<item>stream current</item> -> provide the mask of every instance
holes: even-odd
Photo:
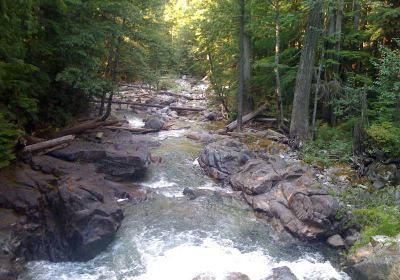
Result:
[[[333,252],[324,247],[300,242],[283,232],[278,232],[263,219],[258,218],[247,204],[203,174],[197,162],[197,158],[203,146],[185,138],[186,129],[178,129],[145,136],[161,142],[161,146],[151,152],[162,157],[162,163],[151,166],[146,175],[139,184],[152,190],[148,200],[138,205],[130,206],[125,209],[125,218],[115,239],[108,249],[89,262],[52,263],[47,261],[31,262],[27,264],[25,273],[19,277],[22,280],[191,280],[200,275],[204,277],[199,279],[224,279],[229,273],[238,272],[245,274],[252,280],[261,280],[272,274],[272,268],[286,266],[300,279],[320,280],[331,279],[350,279],[347,275],[334,267],[336,259]],[[211,195],[188,200],[182,193],[185,187],[208,189]],[[134,125],[140,124],[141,120],[134,116],[129,116],[128,121]]]

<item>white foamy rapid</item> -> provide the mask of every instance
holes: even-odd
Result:
[[[128,122],[130,127],[139,128],[146,126],[143,120],[143,119],[135,115],[131,114],[132,115],[126,116],[126,118]]]
[[[183,244],[165,251],[160,254],[149,253],[146,249],[142,251],[143,260],[146,266],[146,272],[140,276],[128,278],[134,280],[155,280],[162,279],[189,280],[201,275],[209,275],[213,277],[217,280],[223,280],[229,273],[240,272],[255,280],[263,279],[272,274],[272,269],[276,267],[283,266],[289,267],[292,271],[300,280],[305,279],[349,279],[346,275],[335,270],[329,262],[319,262],[317,256],[311,256],[291,262],[279,262],[267,255],[261,250],[246,252],[242,252],[233,246],[233,242],[229,240],[206,238],[200,245],[187,244]]]
[[[185,129],[177,129],[173,130],[161,131],[157,133],[156,134],[157,139],[162,140],[164,140],[168,138],[176,138],[183,137],[187,132],[187,130]]]
[[[165,196],[173,198],[174,197],[183,197],[183,188],[178,187],[177,183],[173,182],[167,181],[163,175],[161,175],[161,178],[155,181],[142,183],[141,185],[145,187],[150,188],[157,193]]]
[[[174,235],[171,231],[169,237],[165,232],[149,240],[147,231],[130,238],[131,244],[115,244],[110,253],[130,252],[138,252],[140,254],[135,258],[121,259],[121,255],[110,259],[111,263],[103,263],[105,256],[100,256],[87,263],[65,263],[53,264],[46,262],[33,262],[28,265],[28,273],[21,279],[44,280],[101,280],[158,280],[162,279],[191,280],[200,275],[208,275],[217,280],[223,280],[230,273],[239,272],[246,275],[253,280],[261,280],[272,274],[272,269],[276,267],[285,266],[289,267],[299,280],[317,280],[330,279],[345,280],[350,279],[346,274],[337,271],[329,262],[325,261],[318,255],[308,255],[291,262],[275,260],[263,250],[244,251],[236,248],[234,242],[228,239],[209,237],[200,238],[198,232],[188,231]]]

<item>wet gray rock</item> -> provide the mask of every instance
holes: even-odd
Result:
[[[357,278],[355,279],[376,280],[394,280],[399,279],[400,275],[400,236],[397,240],[389,238],[390,242],[378,243],[373,246],[369,244],[359,249],[351,255],[349,257],[354,264],[353,269]]]
[[[246,164],[249,159],[255,158],[255,155],[250,151],[242,144],[240,142],[229,139],[225,139],[210,144],[206,146],[199,158],[199,162],[200,166],[204,169],[207,174],[216,179],[222,180],[226,178],[230,175],[238,171],[242,166]]]
[[[240,170],[240,172],[233,174],[229,177],[229,182],[234,190],[238,190],[242,191],[247,194],[251,195],[255,195],[265,193],[270,191],[281,179],[281,174],[277,173],[281,170],[274,171],[276,170],[272,164],[266,164],[265,160],[256,159],[252,159],[247,162]]]
[[[213,194],[214,192],[210,190],[199,189],[195,188],[188,188],[188,187],[183,190],[183,195],[185,195],[189,200],[193,200],[199,197],[204,196],[208,196]]]
[[[172,96],[162,95],[158,95],[160,96],[153,97],[146,101],[147,104],[155,104],[164,106],[168,106],[177,101],[178,99]]]
[[[298,280],[298,279],[287,266],[283,266],[281,267],[273,268],[272,271],[273,274],[265,279],[266,280]]]
[[[83,163],[79,164],[68,162],[49,156],[39,156],[32,159],[33,170],[30,166],[21,164],[0,172],[0,209],[4,208],[14,213],[19,217],[17,221],[13,222],[7,243],[11,259],[20,258],[26,261],[35,260],[66,261],[85,261],[94,257],[105,248],[113,239],[121,223],[123,216],[122,208],[116,201],[121,198],[126,198],[132,202],[139,202],[146,198],[144,194],[134,188],[104,179],[104,175],[98,174],[94,165]],[[4,219],[0,224],[4,226]]]
[[[337,201],[324,190],[320,188],[320,186],[316,180],[308,174],[302,166],[295,164],[287,166],[285,162],[278,157],[270,157],[268,161],[260,160],[259,159],[251,160],[237,172],[229,176],[227,180],[234,190],[241,190],[245,195],[245,199],[255,210],[263,212],[268,216],[272,218],[277,218],[288,231],[302,239],[312,239],[329,234],[334,228],[335,217],[339,206]]]
[[[357,241],[361,239],[361,235],[360,232],[354,229],[350,229],[347,233],[344,241],[347,246],[350,247],[354,245]]]
[[[224,279],[225,280],[250,280],[250,278],[246,275],[242,273],[238,272],[230,272],[232,273],[228,273]]]
[[[68,161],[89,163],[93,163],[96,165],[98,172],[104,173],[110,176],[124,178],[142,175],[151,162],[148,148],[146,144],[129,142],[125,142],[119,143],[118,140],[110,138],[108,144],[103,144],[81,140],[77,140],[71,143],[68,147],[52,152],[51,155],[57,158]]]
[[[224,180],[225,185],[231,186],[233,190],[241,191],[244,195],[246,201],[251,205],[254,210],[265,213],[268,217],[278,219],[284,228],[301,239],[314,239],[320,237],[327,237],[335,233],[337,224],[335,220],[336,214],[339,207],[337,200],[327,193],[315,179],[307,168],[297,163],[289,164],[278,156],[268,155],[262,159],[258,159],[240,143],[232,140],[226,139],[207,145],[200,157],[199,162],[207,174],[215,178]]]
[[[163,128],[165,123],[163,119],[159,117],[155,116],[153,116],[145,122],[145,128],[153,129],[157,130],[161,130]]]
[[[346,247],[345,241],[343,239],[340,235],[336,234],[332,236],[331,236],[327,239],[327,243],[332,247],[338,249],[345,249]]]
[[[400,184],[400,171],[396,164],[385,164],[378,162],[374,162],[368,166],[367,176],[373,181],[373,185],[376,189],[380,189],[382,188],[387,184],[397,185]]]
[[[226,138],[226,137],[219,135],[210,133],[210,132],[202,130],[194,130],[196,131],[191,131],[186,134],[186,137],[192,140],[198,141],[204,143],[211,143]]]

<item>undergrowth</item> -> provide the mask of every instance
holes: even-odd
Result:
[[[327,167],[331,166],[336,163],[348,162],[352,154],[352,146],[351,133],[341,128],[343,127],[332,128],[325,124],[319,126],[317,136],[315,141],[310,141],[306,142],[302,148],[302,152],[304,161],[308,163],[317,165],[323,167]]]
[[[347,223],[347,227],[357,226],[361,228],[362,237],[352,248],[353,251],[367,244],[371,241],[371,237],[378,235],[382,235],[394,237],[400,234],[400,191],[396,187],[388,186],[386,188],[379,190],[374,190],[370,188],[366,190],[358,186],[344,191],[341,195],[341,200],[348,206],[340,213],[350,211],[351,215],[351,220]]]

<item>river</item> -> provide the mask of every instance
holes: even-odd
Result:
[[[196,160],[203,146],[184,137],[186,130],[182,128],[173,130],[147,136],[161,142],[161,146],[152,152],[162,158],[162,163],[151,166],[146,175],[139,183],[144,187],[152,190],[147,201],[138,205],[130,206],[125,209],[125,218],[116,238],[107,250],[89,262],[52,263],[45,261],[27,263],[25,274],[20,276],[20,280],[71,280],[157,280],[161,279],[190,280],[199,275],[208,275],[212,279],[224,279],[229,272],[240,272],[247,275],[250,279],[259,280],[271,275],[272,268],[287,265],[299,279],[351,279],[343,272],[339,271],[333,263],[337,262],[334,252],[321,245],[300,242],[285,233],[279,233],[263,219],[258,218],[246,203],[203,174]],[[182,192],[185,187],[200,188],[210,190],[210,195],[191,200],[183,196]],[[141,125],[141,120],[136,116],[129,115],[128,120],[134,126]],[[182,126],[197,126],[195,122],[182,124]]]

